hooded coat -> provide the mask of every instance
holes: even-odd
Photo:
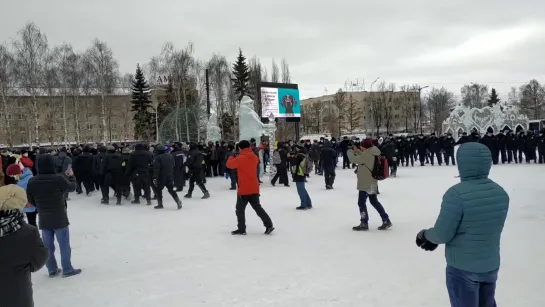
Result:
[[[492,163],[491,151],[485,146],[478,143],[470,142],[460,146],[456,155],[461,182],[449,188],[443,197],[440,212],[434,227],[425,231],[426,239],[436,244],[445,244],[445,253],[447,265],[469,272],[478,273],[490,272],[499,268],[500,264],[500,240],[509,207],[509,197],[505,190],[495,182],[488,178]]]
[[[354,151],[353,149],[349,149],[347,153],[350,162],[358,165],[357,172],[357,189],[371,195],[378,193],[378,182],[372,175],[372,171],[374,167],[375,157],[380,156],[381,152],[376,146],[374,146],[362,151]]]
[[[0,293],[1,301],[0,306],[5,307],[34,307],[31,277],[31,273],[36,272],[44,266],[49,257],[49,253],[40,237],[39,232],[34,226],[24,223],[20,229],[6,236],[0,238],[0,270]]]
[[[29,180],[27,188],[27,198],[29,203],[37,208],[39,219],[39,229],[46,229],[50,230],[66,228],[69,224],[65,196],[65,192],[74,192],[76,188],[75,178],[73,176],[68,178],[61,174],[56,174],[55,169],[55,157],[50,155],[40,155],[37,160],[40,166],[38,170],[38,175]]]

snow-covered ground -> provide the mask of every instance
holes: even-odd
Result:
[[[36,307],[82,307],[221,306],[254,307],[329,306],[403,307],[422,306],[440,307],[449,305],[444,276],[445,264],[442,246],[434,252],[426,252],[415,246],[415,235],[420,229],[432,226],[438,212],[442,195],[447,188],[458,181],[456,167],[416,167],[399,169],[399,177],[384,181],[380,186],[380,200],[390,215],[394,226],[391,230],[383,232],[375,230],[380,223],[377,213],[370,207],[370,232],[352,232],[351,227],[359,223],[355,174],[348,170],[339,170],[334,191],[325,191],[323,177],[312,176],[307,186],[315,209],[303,212],[293,210],[299,204],[296,189],[263,184],[261,202],[272,218],[277,230],[270,236],[263,235],[264,228],[250,206],[247,211],[248,235],[233,237],[229,232],[237,227],[234,213],[235,191],[228,191],[228,181],[222,178],[210,179],[207,185],[212,195],[209,200],[200,200],[201,192],[197,190],[192,200],[184,200],[182,211],[176,211],[174,203],[165,191],[166,209],[158,211],[144,205],[100,206],[98,193],[89,198],[73,195],[69,205],[73,265],[84,270],[80,276],[64,279],[48,279],[45,268],[33,276]],[[507,190],[511,198],[510,211],[502,239],[502,263],[497,292],[498,305],[503,306],[545,306],[543,279],[545,275],[545,207],[544,192],[545,165],[495,165],[490,176]]]

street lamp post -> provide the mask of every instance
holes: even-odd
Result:
[[[420,133],[423,134],[422,114],[422,104],[421,93],[422,89],[428,88],[430,86],[426,86],[424,87],[420,87],[418,88],[419,92],[419,113],[420,129]]]

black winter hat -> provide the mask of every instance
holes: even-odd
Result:
[[[246,140],[241,140],[243,141],[240,141],[238,145],[240,146],[238,147],[242,150],[243,149],[249,148],[250,147],[250,143]]]
[[[487,129],[487,133],[493,133],[494,132],[492,128],[493,127],[488,127]]]

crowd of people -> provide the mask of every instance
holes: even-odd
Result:
[[[499,132],[496,136],[489,130],[482,138],[476,131],[455,140],[451,134],[405,136],[358,140],[345,138],[278,142],[274,147],[273,154],[269,160],[269,144],[264,141],[259,143],[254,139],[232,143],[226,142],[160,144],[115,144],[108,146],[80,146],[60,149],[6,150],[2,152],[2,169],[0,183],[0,248],[20,244],[18,237],[36,241],[31,248],[20,246],[28,255],[17,255],[19,260],[31,263],[16,278],[22,285],[30,280],[30,273],[39,270],[45,263],[50,277],[62,276],[68,277],[80,274],[82,270],[72,267],[67,209],[70,193],[91,195],[100,190],[102,204],[109,205],[111,189],[118,205],[122,205],[124,199],[139,205],[141,198],[150,206],[153,199],[157,201],[156,209],[163,209],[163,188],[167,189],[180,210],[183,204],[178,195],[189,184],[185,198],[191,198],[196,184],[203,194],[202,199],[211,197],[206,187],[207,178],[223,176],[230,180],[231,189],[237,191],[236,213],[237,227],[231,235],[246,235],[245,209],[249,203],[262,221],[267,235],[274,231],[273,221],[260,203],[261,174],[268,171],[274,173],[270,182],[274,187],[277,182],[289,188],[291,180],[296,186],[300,199],[299,211],[313,209],[313,203],[305,185],[310,174],[323,176],[326,190],[332,190],[340,160],[344,169],[355,169],[358,190],[359,224],[353,227],[354,231],[369,231],[368,200],[381,217],[380,231],[390,229],[393,225],[384,207],[378,199],[380,181],[388,176],[378,176],[378,168],[381,164],[391,176],[397,176],[397,166],[413,166],[416,160],[422,166],[439,164],[458,165],[461,182],[448,190],[443,199],[440,214],[434,227],[417,233],[416,244],[424,250],[432,251],[440,244],[446,244],[447,272],[447,284],[452,306],[488,306],[473,302],[476,297],[490,303],[494,301],[494,292],[499,264],[499,240],[508,208],[509,198],[501,187],[487,177],[492,164],[524,161],[545,163],[545,136],[542,130],[537,137],[530,133]],[[7,306],[30,306],[32,289],[27,287],[21,298],[14,298],[14,304]],[[56,238],[59,245],[62,269],[59,269],[54,255]],[[470,279],[484,288],[482,293],[464,281]],[[42,234],[41,240],[36,230],[27,225],[38,227]],[[1,291],[10,291],[2,282]],[[480,169],[471,169],[475,163],[481,165]],[[486,221],[487,222],[477,226],[473,221]],[[454,147],[463,144],[455,155]],[[477,183],[483,191],[474,188]]]

